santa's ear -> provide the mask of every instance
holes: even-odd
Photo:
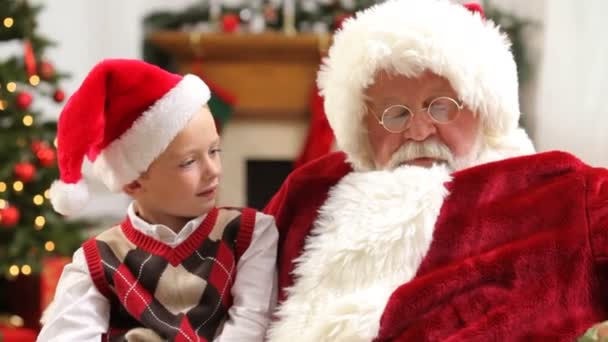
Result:
[[[124,191],[127,195],[132,196],[136,194],[142,187],[140,182],[137,180],[136,180],[124,186],[123,187],[123,193]]]

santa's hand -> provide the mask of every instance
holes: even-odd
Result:
[[[588,330],[584,335],[577,339],[577,342],[608,342],[608,320],[603,322],[595,325]]]

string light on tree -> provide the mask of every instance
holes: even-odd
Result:
[[[32,116],[28,114],[23,117],[22,121],[24,125],[24,126],[29,127],[33,125],[34,120]]]
[[[11,28],[13,26],[14,22],[13,18],[11,17],[5,17],[3,21],[3,25],[7,28]]]
[[[19,181],[15,181],[13,184],[13,187],[14,191],[19,192],[23,191],[24,186],[23,182]]]
[[[17,86],[15,82],[8,82],[6,85],[6,87],[7,91],[12,93],[12,92],[16,91]]]
[[[19,266],[15,265],[13,265],[9,267],[9,275],[13,277],[17,277],[19,275],[20,271]]]
[[[37,216],[34,221],[36,230],[42,230],[46,222],[46,219],[42,216]]]
[[[34,87],[40,84],[40,76],[36,75],[32,75],[31,77],[30,75],[30,84],[34,86]]]
[[[8,204],[6,203],[8,202],[2,199],[0,199],[0,210],[6,208]]]
[[[29,276],[31,274],[32,270],[31,266],[26,264],[21,267],[21,273],[24,275]]]
[[[44,197],[41,195],[37,195],[33,197],[33,203],[38,206],[41,206],[44,202]]]
[[[45,244],[45,250],[49,252],[51,252],[55,250],[55,243],[52,241],[47,241]]]
[[[7,186],[5,182],[0,182],[0,193],[5,192],[7,190]]]
[[[0,100],[0,111],[4,111],[7,107],[7,101],[4,100]]]

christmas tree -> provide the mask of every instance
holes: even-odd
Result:
[[[49,201],[49,189],[52,181],[58,178],[55,144],[56,122],[43,120],[38,102],[46,97],[58,103],[63,102],[65,95],[57,83],[65,76],[57,72],[49,61],[45,59],[45,51],[52,43],[36,31],[36,18],[41,8],[31,6],[24,0],[0,0],[0,44],[7,46],[19,46],[19,54],[0,61],[0,278],[8,279],[40,273],[43,260],[54,255],[70,255],[82,242],[81,230],[83,222],[68,221],[53,211]]]

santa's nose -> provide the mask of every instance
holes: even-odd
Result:
[[[409,126],[403,133],[405,138],[420,142],[421,142],[435,135],[437,131],[434,122],[428,117],[427,113],[423,112],[419,112],[414,115],[411,119]]]

